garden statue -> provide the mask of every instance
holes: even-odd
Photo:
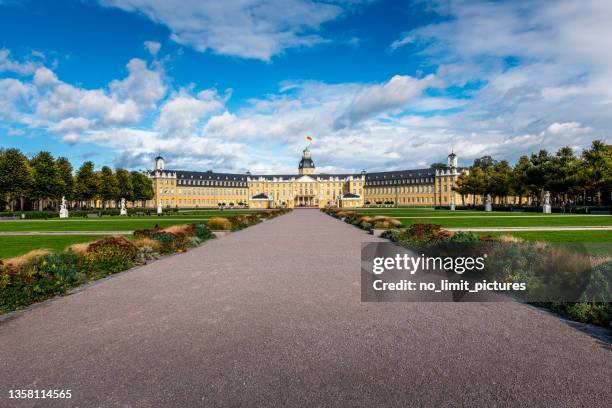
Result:
[[[67,218],[69,217],[69,213],[67,207],[66,201],[64,196],[62,196],[59,214],[60,219],[61,218]]]
[[[122,198],[121,200],[120,215],[123,216],[127,216],[127,212],[125,204],[125,198]]]
[[[551,213],[550,194],[547,190],[544,194],[544,198],[543,213]]]
[[[485,207],[485,211],[489,212],[492,211],[491,195],[489,194],[487,194],[486,198]]]
[[[162,203],[161,198],[158,203],[157,210],[157,214],[160,215],[162,214]]]
[[[455,211],[455,197],[453,196],[451,196],[450,206],[450,210],[453,211]]]

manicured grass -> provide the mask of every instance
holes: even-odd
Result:
[[[542,241],[564,243],[570,242],[587,243],[596,243],[605,242],[609,244],[612,240],[612,231],[590,231],[517,231],[503,232],[477,233],[480,235],[489,235],[494,237],[498,237],[504,235],[508,235],[515,236],[528,241]]]
[[[150,228],[156,225],[160,227],[165,227],[178,224],[193,223],[197,223],[212,217],[230,217],[237,214],[245,214],[245,211],[240,212],[220,211],[208,211],[200,215],[182,215],[170,216],[120,217],[80,218],[36,220],[0,221],[0,231],[115,231],[120,231]]]
[[[612,215],[558,214],[526,213],[496,212],[472,211],[464,210],[460,211],[415,209],[386,209],[370,209],[358,210],[358,212],[370,215],[383,215],[399,219],[403,224],[408,225],[415,223],[429,223],[438,224],[450,228],[473,227],[507,227],[570,226],[612,226]]]
[[[47,249],[53,251],[63,251],[67,246],[78,243],[93,241],[105,237],[101,235],[17,235],[15,236],[4,236],[0,237],[0,259],[4,259],[22,255],[34,249]]]
[[[475,227],[538,227],[547,226],[552,227],[575,226],[612,226],[612,217],[608,216],[577,216],[555,217],[531,217],[527,216],[514,218],[502,217],[462,218],[445,217],[431,218],[400,218],[401,222],[408,226],[415,223],[427,223],[438,224],[448,228]]]
[[[518,232],[502,232],[478,233],[478,235],[489,235],[494,237],[505,236],[515,236],[527,241],[544,241],[556,244],[568,244],[578,251],[583,250],[594,255],[603,256],[612,256],[612,231],[532,231],[524,232],[522,231]]]

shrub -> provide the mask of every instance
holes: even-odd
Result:
[[[174,234],[167,232],[160,231],[151,236],[152,238],[160,243],[160,253],[168,253],[176,251],[180,249],[178,245],[177,238]]]
[[[211,230],[230,230],[232,226],[230,221],[226,218],[220,217],[213,217],[208,220],[207,225]]]
[[[0,264],[0,313],[16,309],[47,298],[54,295],[65,293],[68,288],[86,280],[85,275],[79,272],[79,257],[69,250],[68,252],[52,254],[48,253],[39,257],[31,257],[27,263],[13,264]]]
[[[408,229],[404,231],[403,235],[406,240],[410,242],[429,243],[444,241],[450,239],[453,234],[447,230],[443,230],[440,225],[436,224],[412,224]]]
[[[449,242],[460,244],[475,243],[480,241],[480,237],[474,233],[468,232],[459,231],[459,232],[454,233],[452,237],[450,238]]]
[[[139,247],[138,246],[138,250],[136,258],[136,262],[139,263],[143,264],[150,260],[160,259],[160,254],[151,247],[149,246],[144,245]]]
[[[198,224],[196,227],[195,232],[195,236],[202,240],[202,241],[214,238],[214,236],[210,229],[207,226],[203,224]]]
[[[202,242],[198,237],[194,236],[193,236],[188,238],[185,244],[186,247],[189,248],[195,247],[199,245]]]
[[[402,234],[399,230],[395,229],[389,229],[384,231],[381,235],[382,238],[385,238],[390,240],[394,242],[400,242],[402,239]]]
[[[361,228],[363,228],[363,229],[368,231],[372,229],[372,224],[367,222],[364,222],[360,224]]]
[[[134,244],[122,237],[108,237],[94,242],[89,245],[89,249],[86,256],[87,270],[90,276],[96,277],[102,274],[113,274],[132,267],[136,259],[138,250]]]
[[[228,219],[230,221],[231,225],[231,230],[234,231],[240,230],[245,228],[252,224],[252,222],[246,216],[242,215],[235,215],[237,216],[233,216]]]
[[[609,261],[596,266],[592,269],[587,283],[581,298],[581,300],[584,300],[600,302],[610,302],[612,299],[612,261]]]
[[[609,326],[612,319],[612,303],[582,302],[574,303],[566,302],[564,303],[553,303],[550,307],[550,309],[573,320],[585,323],[590,323],[603,326]]]

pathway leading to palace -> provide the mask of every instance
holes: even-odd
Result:
[[[159,407],[245,406],[575,406],[604,407],[612,400],[612,349],[606,344],[574,329],[546,313],[518,303],[360,303],[360,242],[378,240],[358,229],[314,210],[296,210],[289,214],[208,243],[185,254],[172,256],[100,282],[86,289],[17,315],[14,319],[0,323],[0,406]],[[6,401],[7,389],[72,389],[73,400],[64,402],[46,400]]]

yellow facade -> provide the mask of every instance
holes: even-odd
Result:
[[[385,172],[335,175],[317,174],[309,150],[305,149],[298,168],[298,175],[261,175],[182,171],[178,170],[165,170],[162,157],[156,158],[156,169],[148,173],[154,184],[155,198],[147,203],[150,207],[175,208],[205,208],[228,207],[269,208],[324,207],[334,206],[346,208],[357,208],[370,205],[407,206],[448,206],[452,204],[461,205],[461,197],[452,190],[460,171],[449,155],[449,167],[445,169],[428,169]]]

